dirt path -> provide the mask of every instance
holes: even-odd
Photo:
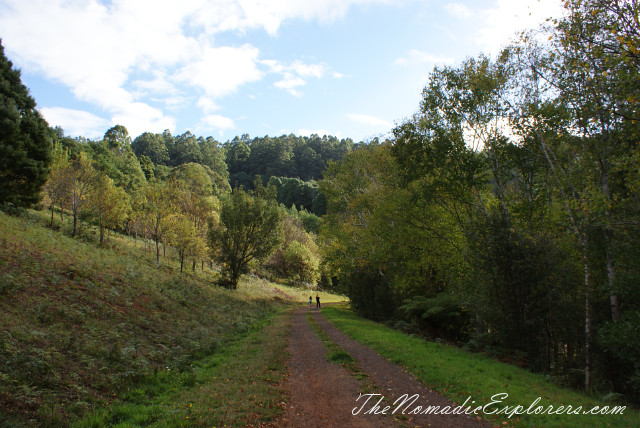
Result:
[[[404,415],[399,422],[392,414],[394,401],[403,394],[413,395],[418,393],[419,397],[412,405],[401,407],[408,412],[418,407],[455,405],[440,395],[429,390],[404,370],[381,357],[369,348],[354,341],[339,331],[314,308],[301,308],[294,314],[290,342],[291,359],[289,363],[289,376],[285,386],[291,397],[283,417],[275,426],[294,427],[389,427],[393,426],[428,427],[490,427],[488,423],[479,421],[463,415]],[[330,339],[357,360],[362,371],[367,373],[376,386],[375,394],[365,403],[367,396],[359,397],[362,390],[361,382],[356,379],[342,366],[328,362],[326,358],[326,349],[304,317],[311,310],[314,318]],[[386,415],[372,413],[377,403],[379,413],[387,406],[391,406]],[[383,395],[385,400],[378,403]]]
[[[328,362],[325,356],[327,350],[308,324],[305,315],[310,309],[298,310],[293,316],[290,343],[291,359],[289,363],[289,375],[286,385],[291,397],[284,415],[276,426],[291,427],[366,427],[388,426],[382,418],[367,419],[352,415],[351,411],[360,389],[360,383],[342,366]]]

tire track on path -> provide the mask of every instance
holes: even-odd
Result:
[[[448,406],[455,407],[456,405],[441,395],[430,390],[403,369],[383,358],[371,349],[348,337],[322,316],[319,311],[314,311],[313,316],[319,326],[326,332],[330,339],[357,360],[360,367],[381,390],[376,392],[383,395],[388,399],[379,407],[390,406],[392,412],[394,401],[404,394],[412,395],[417,394],[421,397],[408,410],[413,410],[417,405],[428,406]],[[431,427],[490,427],[491,423],[466,415],[447,415],[420,414],[416,415],[408,415],[408,420],[402,421],[410,426]],[[362,414],[377,401],[372,398],[359,416],[364,419],[374,416]],[[387,424],[392,421],[387,420]]]
[[[351,411],[355,406],[362,385],[343,366],[327,361],[325,347],[307,322],[305,315],[310,310],[318,312],[314,309],[304,308],[296,311],[293,316],[291,329],[290,346],[291,358],[289,362],[289,375],[285,385],[291,398],[281,419],[274,426],[289,427],[353,427],[357,428],[372,427],[386,427],[395,425],[393,418],[377,416],[370,417],[354,416]]]

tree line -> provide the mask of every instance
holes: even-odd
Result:
[[[315,154],[315,150],[327,156],[340,157],[354,145],[350,140],[339,141],[333,137],[302,137],[288,136],[250,140],[246,135],[222,145],[211,137],[197,137],[189,132],[173,137],[169,131],[159,134],[145,133],[132,140],[124,125],[112,126],[100,140],[66,137],[60,128],[51,129],[35,108],[36,104],[2,49],[0,59],[2,106],[0,110],[0,204],[5,211],[16,212],[32,206],[46,207],[51,212],[50,227],[59,228],[57,213],[63,226],[66,214],[71,218],[69,233],[73,236],[81,235],[86,224],[94,224],[98,230],[98,243],[102,245],[109,240],[109,231],[119,231],[154,247],[156,262],[160,264],[168,246],[176,251],[182,272],[189,262],[192,270],[216,262],[222,267],[221,284],[235,289],[241,274],[251,270],[299,284],[315,284],[320,276],[320,255],[314,239],[320,227],[320,213],[324,208],[315,178],[319,178],[319,169],[330,160]],[[305,173],[297,174],[294,169],[266,167],[256,160],[274,161],[279,157],[285,157]],[[236,175],[255,173],[254,180],[230,183],[228,162],[234,162]],[[305,155],[318,164],[313,168],[303,160]],[[242,146],[242,157],[233,147]],[[243,162],[251,166],[241,169]],[[315,175],[305,172],[308,167]]]
[[[105,242],[105,231],[116,230],[154,244],[156,261],[159,265],[166,246],[176,249],[182,272],[186,262],[191,262],[191,269],[217,261],[223,268],[223,278],[219,283],[235,289],[241,275],[253,269],[298,283],[315,284],[319,276],[319,253],[314,241],[321,219],[304,209],[299,210],[292,204],[290,208],[277,202],[277,189],[273,184],[265,187],[260,176],[256,177],[251,189],[245,189],[241,186],[231,189],[224,159],[213,165],[191,162],[160,170],[145,171],[133,150],[126,128],[119,125],[109,129],[102,140],[73,145],[57,140],[53,142],[53,159],[47,179],[43,187],[44,203],[51,211],[50,226],[54,228],[54,220],[57,210],[63,222],[66,211],[73,217],[71,235],[77,236],[79,220],[90,221],[99,228],[99,244]],[[220,153],[225,153],[218,146],[214,148]],[[298,248],[298,253],[292,253],[292,248]],[[287,227],[295,232],[286,233]]]
[[[339,160],[347,153],[363,143],[356,144],[349,138],[340,140],[335,137],[326,135],[322,137],[315,134],[308,136],[283,135],[279,137],[260,137],[250,138],[247,133],[221,144],[211,137],[197,137],[189,132],[174,137],[167,129],[162,134],[144,133],[133,140],[131,147],[140,161],[147,178],[154,177],[165,178],[169,168],[186,163],[198,163],[209,167],[214,171],[226,171],[220,176],[233,187],[253,188],[254,179],[257,174],[262,177],[264,183],[273,178],[272,184],[278,187],[278,201],[290,207],[295,205],[319,216],[324,214],[323,196],[319,194],[317,183],[329,162]]]
[[[330,266],[339,285],[360,312],[372,318],[393,322],[397,327],[464,344],[470,349],[487,351],[555,377],[570,386],[624,395],[628,401],[640,401],[640,287],[639,169],[640,99],[639,5],[636,1],[568,0],[566,18],[550,22],[545,29],[525,34],[494,59],[483,56],[469,59],[457,66],[435,68],[423,93],[419,112],[395,128],[389,141],[348,153],[343,160],[329,167],[320,186],[328,201],[322,236],[325,261]]]

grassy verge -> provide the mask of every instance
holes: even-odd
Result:
[[[597,399],[552,385],[541,375],[534,374],[514,366],[498,362],[480,354],[471,354],[454,347],[439,343],[427,342],[422,339],[410,336],[377,323],[363,319],[345,308],[332,306],[323,308],[323,314],[338,328],[354,339],[370,347],[389,360],[404,367],[426,385],[446,396],[458,404],[462,404],[467,398],[472,397],[466,405],[481,406],[489,404],[495,394],[507,393],[508,397],[497,404],[485,408],[487,412],[503,410],[507,405],[512,409],[518,405],[523,406],[525,411],[541,396],[541,401],[531,408],[551,405],[557,410],[560,406],[571,406],[575,410],[579,405],[584,410],[607,405],[611,408],[613,404],[603,403]],[[640,426],[640,413],[627,407],[623,414],[605,415],[568,414],[566,407],[563,414],[545,415],[540,414],[486,415],[479,411],[480,415],[496,423],[526,427],[627,427]]]
[[[74,425],[75,428],[95,428],[107,426],[127,427],[148,426],[166,426],[171,427],[188,426],[258,426],[275,419],[282,413],[282,404],[285,400],[285,392],[282,387],[286,372],[288,333],[290,325],[291,310],[277,316],[270,322],[266,321],[257,324],[248,332],[235,337],[213,354],[194,362],[187,371],[163,371],[149,377],[124,393],[122,398],[106,409],[95,412]]]

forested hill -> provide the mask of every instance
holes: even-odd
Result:
[[[278,190],[278,200],[289,208],[293,205],[319,215],[325,214],[323,197],[313,203],[319,193],[317,182],[330,161],[339,161],[348,153],[365,143],[354,143],[351,138],[341,139],[325,135],[297,136],[292,134],[275,137],[268,136],[251,138],[246,134],[221,144],[212,137],[197,136],[188,131],[175,137],[168,129],[161,133],[146,132],[132,140],[124,126],[116,125],[107,132],[102,140],[92,141],[82,138],[64,137],[61,129],[57,128],[55,139],[73,156],[84,151],[89,151],[94,159],[99,158],[103,169],[109,172],[110,177],[117,181],[116,175],[137,187],[142,180],[142,172],[147,180],[165,180],[173,168],[190,163],[195,163],[208,167],[217,188],[221,190],[228,186],[251,189],[256,175],[261,176],[265,184],[270,181]],[[116,146],[118,152],[125,152],[129,144],[137,158],[137,163],[131,157],[129,165],[117,165],[110,152]]]
[[[211,137],[198,137],[189,132],[174,136],[166,129],[163,134],[144,133],[133,140],[132,147],[139,159],[145,157],[156,166],[174,167],[183,164],[192,162],[204,164],[215,170],[223,168],[225,162],[231,177],[231,182],[251,187],[255,175],[298,178],[304,181],[320,179],[329,161],[339,160],[354,147],[354,142],[349,138],[340,140],[335,137],[326,135],[322,137],[315,134],[308,136],[283,135],[279,137],[261,137],[251,138],[246,133],[222,144]]]
[[[349,138],[340,140],[335,137],[326,135],[321,137],[315,134],[309,137],[290,134],[272,138],[268,136],[250,139],[247,134],[223,144],[227,154],[226,159],[230,174],[232,183],[238,183],[247,185],[253,181],[255,175],[281,177],[299,178],[304,181],[321,179],[328,162],[341,159],[354,148],[354,142]]]

